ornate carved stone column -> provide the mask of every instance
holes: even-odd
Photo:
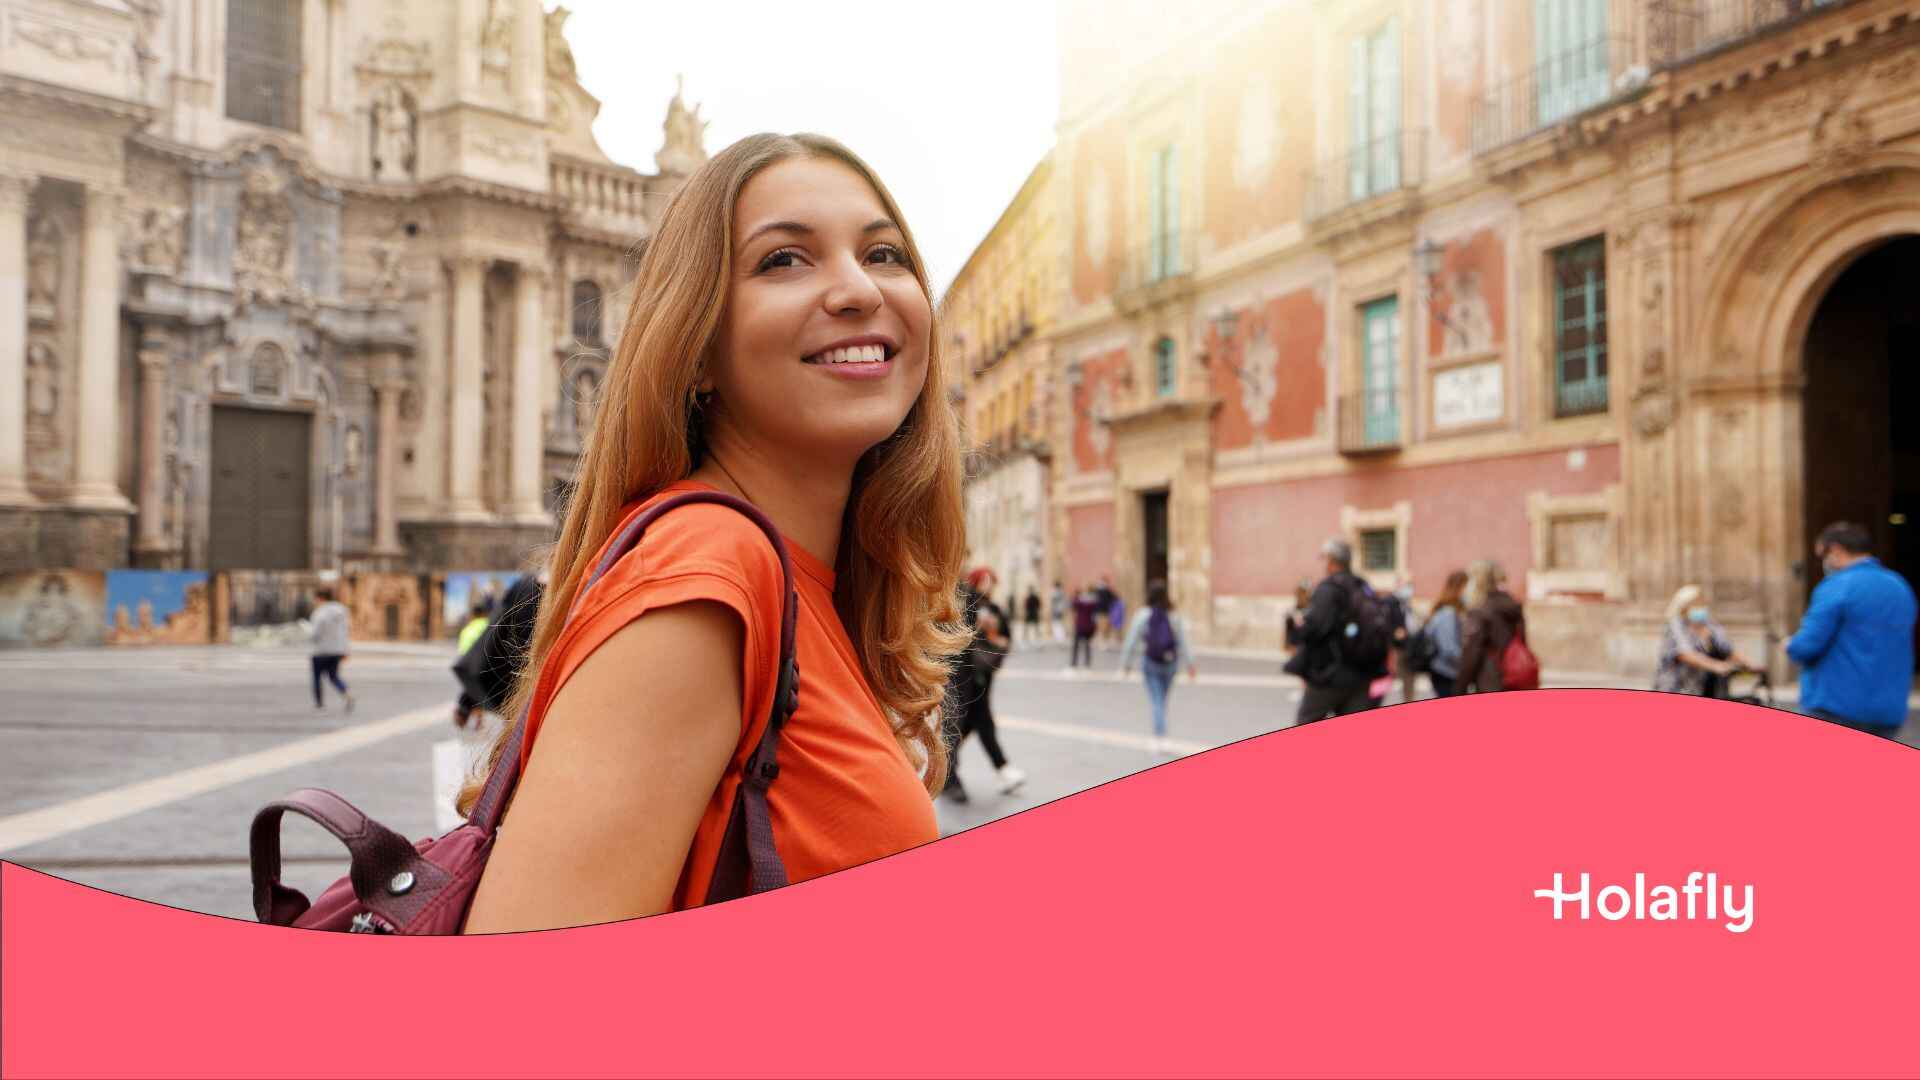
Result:
[[[448,467],[450,493],[449,516],[455,520],[487,520],[490,516],[481,497],[482,447],[483,288],[487,259],[476,256],[462,256],[454,261],[454,289],[449,350],[452,403],[448,444],[450,459]]]
[[[546,274],[543,269],[521,265],[518,278],[515,336],[516,353],[513,377],[511,435],[511,516],[519,524],[549,525],[552,521],[542,502],[540,484],[543,448],[541,406],[543,399],[543,360],[552,336],[544,323]]]
[[[111,511],[132,511],[132,506],[118,487],[119,427],[117,397],[121,297],[118,240],[118,225],[124,194],[115,188],[87,187],[84,212],[78,394],[78,419],[75,432],[75,485],[70,503],[78,507]]]
[[[0,505],[29,505],[35,502],[26,485],[25,436],[25,384],[27,264],[26,241],[26,212],[34,178],[23,173],[0,172]]]
[[[398,538],[395,503],[398,478],[398,402],[405,385],[398,356],[386,355],[376,362],[372,387],[376,401],[377,422],[375,468],[374,556],[395,557],[406,554]]]
[[[141,565],[156,565],[174,548],[173,540],[166,535],[167,494],[166,451],[163,438],[170,385],[169,375],[174,342],[170,333],[160,329],[148,329],[142,334],[138,358],[140,377],[140,435],[138,510],[138,529],[135,552]]]

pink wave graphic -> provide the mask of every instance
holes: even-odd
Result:
[[[1920,933],[1910,912],[1920,879],[1909,836],[1920,809],[1920,753],[1883,740],[1784,712],[1638,692],[1569,690],[1436,701],[1280,732],[1164,766],[891,858],[767,895],[664,918],[532,935],[460,939],[412,939],[308,933],[201,916],[88,889],[9,864],[0,871],[0,1071],[11,1076],[667,1075],[948,1076],[1011,1075],[1913,1075],[1920,1067],[1909,1024]],[[1559,919],[1535,892],[1563,879],[1682,884],[1694,870],[1754,889],[1750,926],[1736,933],[1719,920]]]

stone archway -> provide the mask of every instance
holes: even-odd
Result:
[[[1732,593],[1747,592],[1775,642],[1792,633],[1804,608],[1810,577],[1807,549],[1808,514],[1825,511],[1823,499],[1808,499],[1809,465],[1819,482],[1820,455],[1809,456],[1808,437],[1820,438],[1825,418],[1815,416],[1810,432],[1806,409],[1809,378],[1828,373],[1809,370],[1809,335],[1833,290],[1850,268],[1901,237],[1920,236],[1920,155],[1888,153],[1865,160],[1847,173],[1819,172],[1799,177],[1750,209],[1719,250],[1729,253],[1715,268],[1684,373],[1695,452],[1687,469],[1692,508],[1682,545],[1701,552],[1709,580],[1729,582]]]

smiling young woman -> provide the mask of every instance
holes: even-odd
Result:
[[[792,882],[897,852],[938,836],[930,796],[945,780],[945,751],[933,727],[951,655],[965,644],[951,587],[964,552],[959,445],[924,269],[897,206],[869,167],[838,143],[815,135],[755,135],[729,147],[692,175],[668,204],[640,265],[634,298],[553,558],[551,583],[509,715],[524,715],[523,774],[468,917],[466,932],[498,932],[578,925],[683,909],[708,900],[746,760],[764,731],[777,683],[782,568],[765,535],[741,513],[711,504],[680,507],[662,517],[576,604],[576,597],[619,528],[662,499],[683,491],[716,490],[747,499],[777,525],[791,556],[799,606],[795,644],[802,670],[797,705],[780,738],[778,781],[767,794],[774,844]],[[479,787],[470,783],[460,806],[470,809]]]

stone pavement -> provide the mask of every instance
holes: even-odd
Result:
[[[246,853],[246,830],[256,808],[298,786],[332,787],[402,834],[418,837],[440,832],[435,755],[469,753],[446,719],[454,693],[448,645],[362,645],[343,669],[361,707],[348,715],[330,698],[325,712],[312,707],[306,656],[300,649],[240,646],[0,652],[7,707],[0,719],[0,858],[126,895],[220,915],[251,919]],[[1138,679],[1119,676],[1117,649],[1099,649],[1093,670],[1067,671],[1063,646],[1021,646],[1010,658],[993,692],[1003,745],[1031,779],[1015,794],[1000,793],[977,739],[963,746],[958,769],[972,796],[965,806],[941,798],[936,805],[944,834],[967,829],[1154,766],[1145,693]],[[1279,657],[1201,655],[1199,682],[1181,677],[1173,690],[1170,725],[1176,753],[1194,753],[1288,727],[1298,702],[1298,681],[1278,673]],[[310,895],[346,872],[339,843],[302,819],[285,824],[286,878]],[[1592,685],[1575,676],[1549,675],[1549,685]],[[1909,723],[1903,741],[1920,744],[1920,724]]]

